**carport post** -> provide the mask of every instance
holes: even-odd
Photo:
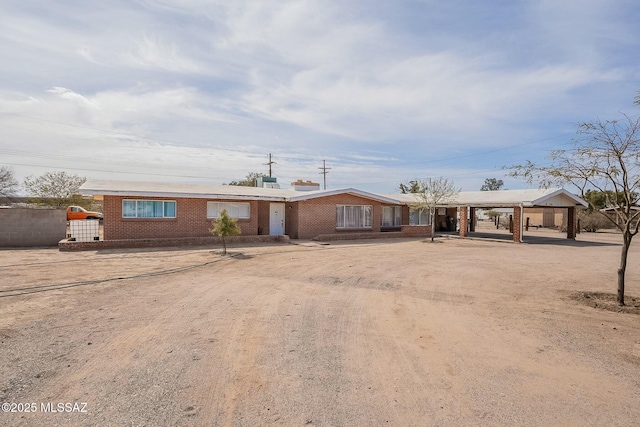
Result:
[[[519,206],[514,206],[513,211],[513,239],[514,243],[521,243],[523,234],[523,209],[522,205],[517,205]]]
[[[475,232],[476,216],[476,208],[472,207],[469,207],[469,226],[470,232]]]
[[[567,208],[568,212],[567,219],[567,239],[575,240],[576,236],[576,229],[577,215],[575,206]]]
[[[464,206],[460,207],[460,215],[459,236],[462,237],[468,237],[468,207]]]

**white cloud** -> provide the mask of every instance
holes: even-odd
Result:
[[[202,164],[188,149],[205,150],[228,148],[249,161],[231,160],[219,153],[207,159],[227,174],[232,164],[242,170],[235,179],[263,165],[250,154],[274,151],[295,180],[322,158],[350,164],[332,173],[356,179],[348,170],[363,168],[381,174],[388,169],[399,174],[404,169],[388,164],[396,162],[420,169],[419,159],[445,158],[452,153],[464,153],[481,146],[490,149],[520,142],[518,138],[540,138],[544,132],[564,132],[568,122],[582,120],[602,109],[617,111],[623,91],[630,101],[637,87],[638,65],[633,45],[638,42],[637,11],[629,0],[619,2],[620,8],[595,0],[580,9],[575,1],[561,3],[544,0],[501,7],[470,2],[392,3],[325,2],[314,0],[275,1],[144,0],[123,4],[107,0],[92,8],[81,8],[43,3],[36,9],[16,4],[1,15],[0,53],[6,60],[0,73],[0,111],[24,116],[0,116],[3,129],[11,129],[12,143],[63,153],[75,141],[89,140],[88,146],[102,146],[101,155],[116,156],[112,146],[141,161],[149,157],[149,143],[159,160],[180,159],[177,165]],[[182,156],[171,149],[186,150]],[[480,160],[490,163],[493,155]]]

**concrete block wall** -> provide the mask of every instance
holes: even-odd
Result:
[[[60,240],[66,237],[67,224],[66,217],[66,210],[52,209],[11,208],[9,209],[0,209],[0,247],[33,247],[56,246]]]
[[[232,202],[239,202],[235,200],[213,200],[190,198],[152,198],[109,196],[104,196],[104,240],[149,239],[191,237],[206,237],[211,236],[209,231],[212,226],[212,219],[207,218],[207,201]],[[176,200],[176,218],[122,218],[122,203],[123,199],[132,200]],[[259,213],[259,202],[250,200],[250,219],[239,219],[237,223],[243,235],[258,235]]]

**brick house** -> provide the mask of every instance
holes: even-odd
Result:
[[[378,234],[386,232],[401,232],[402,226],[409,224],[409,208],[394,198],[353,189],[299,191],[274,188],[246,187],[222,185],[200,185],[88,180],[80,189],[83,194],[90,194],[103,199],[104,227],[104,241],[115,240],[174,238],[193,238],[210,236],[211,223],[223,208],[236,219],[243,236],[276,235],[287,235],[293,238],[311,239],[321,235],[329,236],[362,234]],[[405,234],[417,234],[415,230],[406,227]],[[419,233],[426,235],[429,230],[422,226]]]
[[[288,236],[294,239],[334,240],[352,238],[395,237],[423,237],[431,234],[431,227],[435,227],[434,231],[456,231],[456,218],[459,218],[459,235],[465,237],[475,230],[475,210],[479,208],[510,207],[513,211],[513,242],[522,242],[525,209],[538,208],[564,209],[567,220],[567,238],[575,238],[576,209],[587,205],[585,201],[563,189],[460,192],[453,201],[436,209],[433,219],[428,212],[411,209],[417,200],[413,194],[381,195],[351,188],[332,190],[318,190],[318,186],[299,181],[291,184],[294,189],[213,185],[171,184],[121,181],[98,181],[88,180],[80,189],[83,194],[90,194],[103,199],[104,210],[103,233],[104,241],[126,241],[168,239],[178,239],[182,242],[210,237],[211,222],[218,217],[220,211],[224,209],[237,220],[243,236]],[[304,191],[294,190],[301,187]]]

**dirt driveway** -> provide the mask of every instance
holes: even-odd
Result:
[[[415,240],[363,241],[352,243],[231,247],[232,257],[222,257],[209,249],[61,253],[56,250],[0,251],[0,402],[14,402],[16,412],[0,413],[0,425],[258,426],[262,425],[313,426],[606,425],[637,425],[640,414],[640,316],[594,309],[568,298],[574,291],[615,291],[615,275],[621,246],[608,242],[534,245],[451,239],[432,244]],[[629,256],[628,295],[640,296],[640,250],[635,243]],[[51,284],[70,286],[49,291]]]

